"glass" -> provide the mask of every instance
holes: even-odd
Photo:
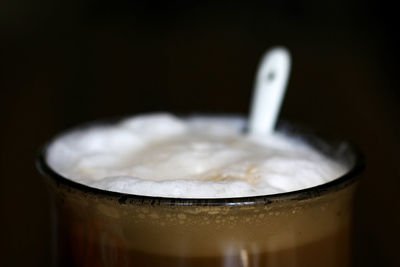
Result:
[[[294,127],[290,130],[300,135],[316,148],[332,157],[347,163],[350,167],[347,173],[333,181],[312,188],[291,192],[265,196],[217,199],[183,199],[140,196],[106,191],[89,187],[64,178],[49,167],[45,160],[47,145],[43,147],[37,158],[37,166],[46,179],[53,206],[54,250],[55,266],[164,266],[225,266],[310,267],[342,267],[349,266],[351,259],[350,234],[352,215],[352,202],[359,175],[364,167],[363,157],[355,146],[346,142],[326,141],[299,128]],[[102,125],[108,122],[95,122]],[[81,127],[87,127],[94,124],[88,124]]]

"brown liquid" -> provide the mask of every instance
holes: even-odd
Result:
[[[209,267],[216,266],[242,267],[253,266],[276,267],[286,266],[289,267],[344,267],[349,266],[349,253],[348,230],[342,230],[312,243],[278,251],[272,252],[254,253],[243,251],[236,254],[228,254],[219,256],[207,257],[168,256],[164,255],[153,254],[146,252],[134,251],[120,247],[114,246],[109,246],[103,247],[96,242],[96,238],[92,239],[81,240],[76,243],[63,244],[64,248],[61,251],[65,252],[60,258],[59,266],[113,266],[117,267],[128,266],[138,266],[142,267],[159,266],[167,267],[188,266],[205,266]],[[108,239],[109,243],[114,243]],[[74,251],[72,254],[66,253]]]
[[[117,199],[109,198],[100,198],[60,187],[55,195],[55,234],[57,242],[54,255],[59,266],[77,267],[81,266],[116,267],[134,266],[145,267],[150,266],[173,267],[180,266],[263,267],[345,267],[350,265],[349,230],[351,223],[351,204],[353,187],[348,187],[340,191],[307,199],[237,206],[233,205],[200,206],[182,205],[162,205],[155,202],[121,202]]]
[[[340,240],[346,237],[342,234],[337,234],[319,241],[302,246],[271,253],[265,253],[242,255],[228,255],[220,257],[196,257],[188,258],[170,257],[143,253],[133,252],[129,254],[130,263],[136,266],[150,267],[151,266],[163,266],[167,267],[178,266],[191,266],[195,267],[208,266],[221,266],[238,267],[257,266],[274,267],[279,266],[314,267],[343,267],[348,266],[347,258],[348,248],[340,245],[344,243]]]

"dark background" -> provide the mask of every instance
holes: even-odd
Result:
[[[399,248],[400,234],[400,203],[398,199],[400,184],[400,169],[396,152],[400,150],[399,133],[400,94],[398,89],[397,70],[399,38],[396,22],[396,9],[382,2],[350,1],[277,1],[198,3],[179,1],[164,3],[146,1],[138,2],[98,1],[2,0],[0,4],[0,61],[1,115],[0,221],[1,237],[0,266],[48,266],[50,261],[49,203],[44,184],[34,165],[34,158],[38,147],[55,134],[71,126],[97,118],[151,111],[168,110],[175,112],[247,112],[258,59],[266,49],[275,45],[283,45],[291,50],[293,58],[293,69],[281,115],[285,119],[310,126],[315,129],[353,140],[361,146],[367,158],[367,168],[358,192],[355,210],[355,266],[400,266]]]

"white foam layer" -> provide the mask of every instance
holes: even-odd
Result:
[[[249,136],[241,133],[246,121],[238,117],[200,117],[183,120],[168,114],[151,114],[131,118],[112,126],[99,126],[67,133],[59,138],[49,146],[46,159],[51,168],[71,180],[94,187],[111,191],[152,196],[191,198],[215,198],[263,195],[299,190],[325,183],[341,176],[348,168],[326,157],[295,138],[291,138],[281,133],[265,136]]]

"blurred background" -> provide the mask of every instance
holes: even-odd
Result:
[[[363,150],[367,159],[367,166],[356,198],[354,240],[354,266],[400,266],[398,251],[400,247],[400,202],[398,198],[400,171],[396,151],[400,150],[399,134],[400,94],[398,89],[397,70],[399,38],[396,22],[397,10],[381,1],[307,1],[203,2],[175,1],[170,3],[149,1],[97,1],[1,0],[0,5],[0,61],[1,115],[0,221],[1,237],[0,266],[48,266],[50,262],[50,221],[49,202],[44,184],[33,163],[38,147],[55,134],[71,126],[94,119],[151,111],[168,110],[174,112],[224,112],[247,113],[258,60],[268,47],[284,44],[293,54],[293,68],[281,115],[283,119],[307,125],[315,129],[355,141]]]

